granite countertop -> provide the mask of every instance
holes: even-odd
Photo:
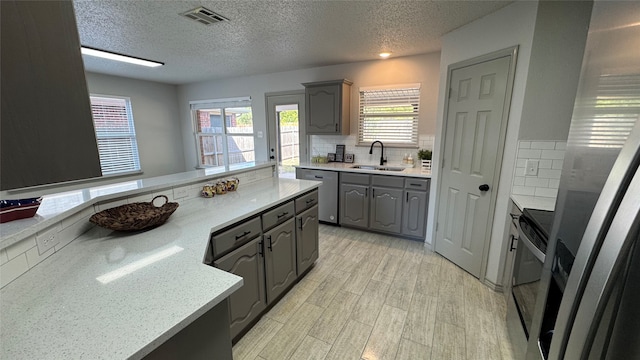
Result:
[[[415,167],[407,167],[407,165],[390,163],[383,166],[388,167],[406,167],[404,170],[400,171],[385,171],[379,170],[355,169],[352,167],[357,165],[370,166],[375,166],[378,164],[366,164],[354,163],[356,164],[335,162],[333,163],[302,163],[296,167],[307,169],[326,170],[345,172],[362,173],[393,176],[408,177],[431,178],[431,171],[425,171],[421,170],[420,165],[416,163]]]
[[[520,195],[516,195],[512,194],[511,198],[521,211],[526,208],[533,209],[552,211],[554,211],[556,202],[556,198],[538,197],[534,196]]]
[[[15,359],[102,359],[141,358],[226,298],[242,286],[242,278],[204,264],[203,260],[210,233],[318,187],[320,183],[314,181],[272,178],[241,186],[237,191],[210,199],[198,198],[184,201],[164,225],[147,231],[131,233],[119,233],[95,227],[0,290],[0,308],[2,320],[0,324],[0,358]]]
[[[49,195],[45,195],[36,215],[31,218],[4,223],[0,227],[0,249],[5,248],[26,238],[52,225],[61,220],[81,211],[98,202],[139,193],[174,187],[201,181],[218,176],[232,176],[238,173],[270,167],[275,164],[268,162],[235,165],[228,168],[222,167],[208,168],[145,179],[126,181],[119,183],[99,186]]]

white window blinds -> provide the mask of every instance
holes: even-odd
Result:
[[[418,124],[420,89],[418,85],[410,87],[385,89],[360,89],[360,98],[358,140],[358,144],[369,144],[376,140],[382,141],[385,145],[418,146]]]
[[[137,144],[131,108],[129,99],[116,97],[94,96],[90,96],[91,105],[102,171],[102,175],[112,175],[136,171],[140,171],[140,164]]]

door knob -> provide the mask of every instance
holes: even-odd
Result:
[[[483,192],[488,191],[490,188],[488,184],[483,184],[479,186],[479,190]]]
[[[271,155],[270,158],[271,159],[275,159],[275,156]]]

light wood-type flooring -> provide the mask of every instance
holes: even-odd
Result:
[[[333,226],[320,225],[320,256],[312,270],[282,298],[233,348],[234,360],[302,360],[306,359],[327,360],[348,360],[352,359],[385,360],[511,359],[512,350],[509,343],[505,325],[506,306],[503,294],[494,292],[475,278],[440,256],[424,248],[423,243]]]

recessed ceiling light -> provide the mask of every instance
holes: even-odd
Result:
[[[384,59],[388,58],[389,56],[390,58],[391,52],[383,52],[379,54],[380,57]]]
[[[81,53],[85,55],[93,56],[118,61],[139,65],[150,67],[156,67],[164,65],[164,63],[145,59],[130,56],[107,51],[89,47],[81,46]]]

